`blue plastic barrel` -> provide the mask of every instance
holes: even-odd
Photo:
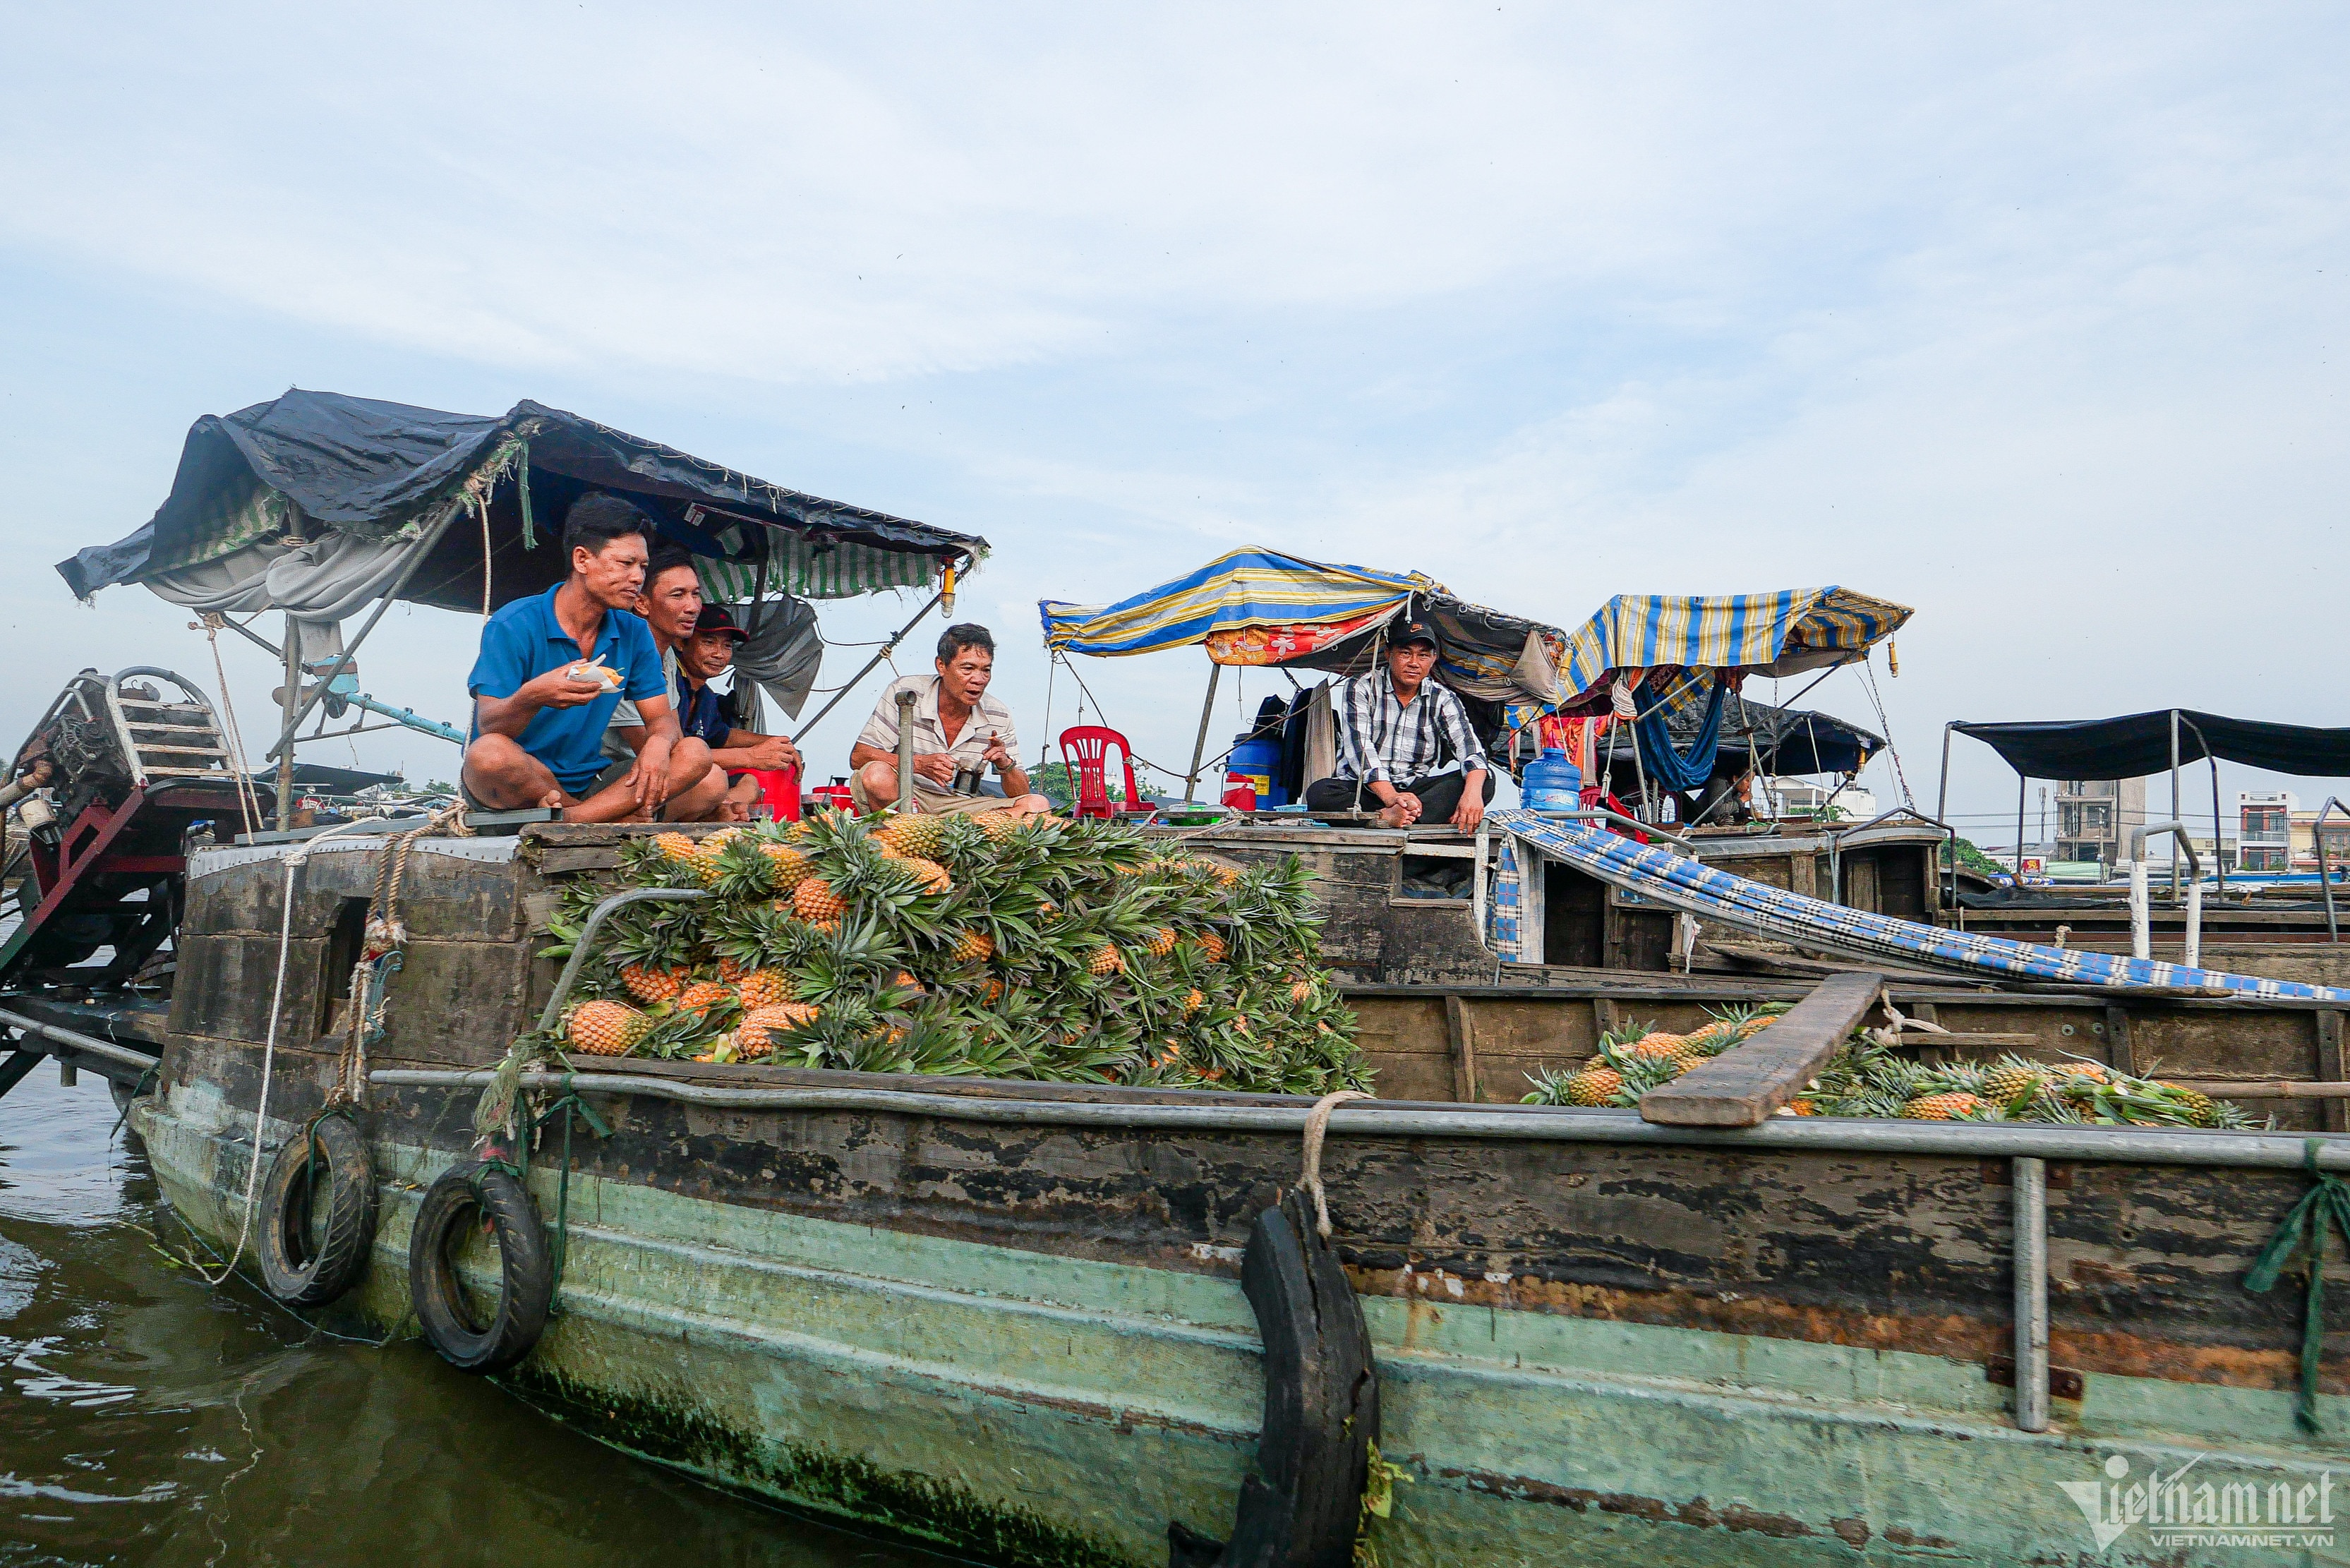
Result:
[[[1560,748],[1544,748],[1538,758],[1525,766],[1521,785],[1523,807],[1534,811],[1573,811],[1580,809],[1581,773]]]
[[[1235,737],[1235,744],[1227,761],[1227,788],[1245,782],[1253,788],[1260,810],[1287,804],[1285,795],[1277,785],[1282,755],[1282,743],[1278,735],[1251,740],[1245,734]]]

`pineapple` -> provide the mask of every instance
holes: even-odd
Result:
[[[749,1013],[733,1033],[737,1047],[746,1054],[767,1054],[776,1047],[776,1033],[811,1023],[818,1015],[819,1010],[811,1004],[785,1002],[762,1008]]]
[[[675,1004],[678,1011],[705,1013],[734,1000],[734,992],[724,983],[714,981],[698,981],[685,986],[678,995]]]
[[[1923,1096],[1908,1101],[1903,1107],[1902,1116],[1905,1119],[1941,1120],[1963,1119],[1984,1107],[1984,1102],[1973,1094],[1951,1092]]]
[[[704,864],[693,837],[681,832],[668,831],[655,836],[652,843],[661,851],[672,868],[694,885],[705,885],[713,877],[714,868]]]
[[[1184,1002],[1184,1011],[1187,1016],[1197,1013],[1205,1004],[1205,997],[1202,992],[1195,988],[1188,992]]]
[[[2036,1067],[2013,1058],[1987,1073],[1984,1078],[1984,1096],[1996,1106],[2006,1106],[2036,1091],[2046,1082],[2046,1075]]]
[[[1199,934],[1195,940],[1208,961],[1211,963],[1222,963],[1229,952],[1228,945],[1220,934],[1211,929]]]
[[[1057,905],[1050,899],[1040,901],[1036,910],[1038,919],[1053,919],[1058,918],[1059,912]]]
[[[991,977],[983,994],[983,1004],[993,1006],[1002,999],[1005,992],[1005,986],[1001,979]]]
[[[966,928],[958,932],[950,955],[957,962],[981,961],[993,957],[995,950],[994,941],[989,934],[975,928]]]
[[[702,838],[693,845],[691,858],[693,864],[699,870],[705,884],[714,883],[722,872],[720,857],[728,840],[741,836],[743,830],[738,827],[727,827]]]
[[[1623,1075],[1612,1068],[1598,1066],[1586,1069],[1569,1079],[1566,1087],[1568,1105],[1588,1107],[1605,1106],[1622,1091],[1624,1085]]]
[[[1798,1116],[1814,1116],[1819,1114],[1815,1101],[1809,1098],[1797,1098],[1790,1103],[1786,1109],[1787,1113]]]
[[[944,896],[953,891],[953,884],[945,867],[934,860],[914,856],[907,856],[903,864],[914,873],[924,892],[933,896]]]
[[[652,1027],[651,1018],[619,1001],[589,1001],[572,1010],[564,1024],[566,1041],[570,1048],[586,1054],[608,1056],[627,1056]]]
[[[912,813],[894,815],[873,836],[908,857],[929,859],[935,858],[942,840],[946,825],[942,817],[931,814]]]
[[[1087,971],[1097,977],[1105,977],[1122,972],[1126,967],[1123,953],[1114,945],[1105,943],[1095,950],[1088,958]]]
[[[806,855],[790,845],[764,840],[758,846],[770,864],[773,888],[779,893],[788,893],[812,874],[812,866]]]
[[[742,975],[739,987],[740,1002],[746,1013],[792,1001],[795,990],[790,973],[781,969],[757,969]]]
[[[1310,1001],[1315,991],[1310,981],[1301,979],[1293,981],[1289,989],[1290,997],[1294,1002],[1304,1003]]]
[[[1152,956],[1163,958],[1172,953],[1178,942],[1178,933],[1173,927],[1159,927],[1145,937],[1144,947]]]
[[[624,986],[638,1002],[649,1006],[674,999],[685,983],[685,971],[677,969],[657,970],[635,963],[621,968],[620,978]]]
[[[1019,820],[1017,815],[1007,810],[976,814],[972,819],[991,841],[1000,842],[1016,829]]]
[[[799,883],[794,891],[792,901],[794,911],[803,919],[820,925],[837,921],[847,913],[847,904],[834,891],[830,883],[822,877],[810,876]]]
[[[2218,1119],[2218,1104],[2208,1096],[2172,1081],[2158,1081],[2161,1087],[2170,1092],[2178,1103],[2179,1108],[2192,1125],[2200,1127],[2213,1127]]]
[[[721,981],[731,985],[739,984],[748,971],[748,966],[737,959],[721,956],[717,964],[718,976]]]

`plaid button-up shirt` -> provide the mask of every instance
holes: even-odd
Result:
[[[1463,771],[1487,770],[1490,765],[1457,694],[1430,679],[1423,682],[1409,705],[1400,702],[1389,672],[1384,668],[1344,682],[1334,710],[1338,730],[1337,777],[1400,785],[1435,773],[1445,742],[1449,741],[1453,761]]]

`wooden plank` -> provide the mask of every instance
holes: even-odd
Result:
[[[1478,1078],[1474,1037],[1465,999],[1456,994],[1443,998],[1449,1051],[1452,1064],[1454,1099],[1461,1104],[1475,1104],[1479,1099]]]
[[[619,852],[618,848],[565,846],[547,849],[540,856],[538,868],[545,875],[558,875],[581,871],[614,869],[619,866]]]
[[[1618,1025],[1617,1005],[1614,999],[1604,996],[1595,996],[1592,1000],[1596,1038],[1614,1031]]]
[[[2105,1011],[2108,1053],[2108,1065],[2117,1071],[2136,1075],[2135,1054],[2128,1015],[2125,1009],[2117,1005],[2108,1005]]]
[[[2315,1073],[2320,1080],[2338,1081],[2345,1077],[2343,1055],[2343,1016],[2341,1012],[2328,1009],[2314,1013],[2317,1045]],[[2350,1131],[2350,1109],[2340,1098],[2329,1098],[2322,1110],[2322,1127],[2328,1132]]]
[[[1884,993],[1885,978],[1876,973],[1847,973],[1830,976],[1789,1012],[1742,1044],[1642,1096],[1639,1107],[1643,1120],[1662,1125],[1745,1127],[1756,1126],[1796,1096]]]
[[[2329,1111],[2350,1099],[2350,1082],[2289,1080],[2203,1079],[2179,1079],[2165,1080],[2217,1098],[2303,1098],[2327,1101]]]

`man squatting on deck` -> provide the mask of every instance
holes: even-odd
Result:
[[[728,786],[705,738],[684,736],[671,706],[662,656],[642,614],[651,526],[639,508],[615,495],[592,492],[574,504],[565,521],[569,575],[547,592],[508,603],[489,618],[468,686],[475,701],[474,736],[467,747],[461,777],[469,800],[488,808],[560,807],[567,821],[708,818],[724,808]],[[602,745],[612,715],[623,699],[633,703],[644,734],[632,757],[622,762],[606,757]],[[672,630],[690,634],[692,623],[679,604],[667,618]],[[694,613],[700,609],[698,586],[690,597]]]
[[[935,675],[905,677],[888,686],[851,750],[852,795],[860,813],[878,809],[898,800],[899,693],[910,691],[917,697],[912,713],[914,809],[946,815],[1012,808],[1025,816],[1048,814],[1052,804],[1043,795],[1029,793],[1027,778],[1017,763],[1017,742],[1011,711],[1002,701],[988,695],[994,646],[986,628],[962,622],[948,628],[938,639]],[[1004,796],[958,794],[953,787],[958,771],[980,770],[992,763],[1003,779]]]
[[[1310,811],[1378,810],[1379,820],[1391,827],[1446,820],[1460,830],[1475,830],[1496,790],[1486,757],[1456,692],[1429,679],[1437,659],[1438,642],[1426,622],[1405,622],[1386,656],[1384,668],[1343,682],[1333,697],[1337,735],[1337,774],[1308,784],[1304,799]]]

